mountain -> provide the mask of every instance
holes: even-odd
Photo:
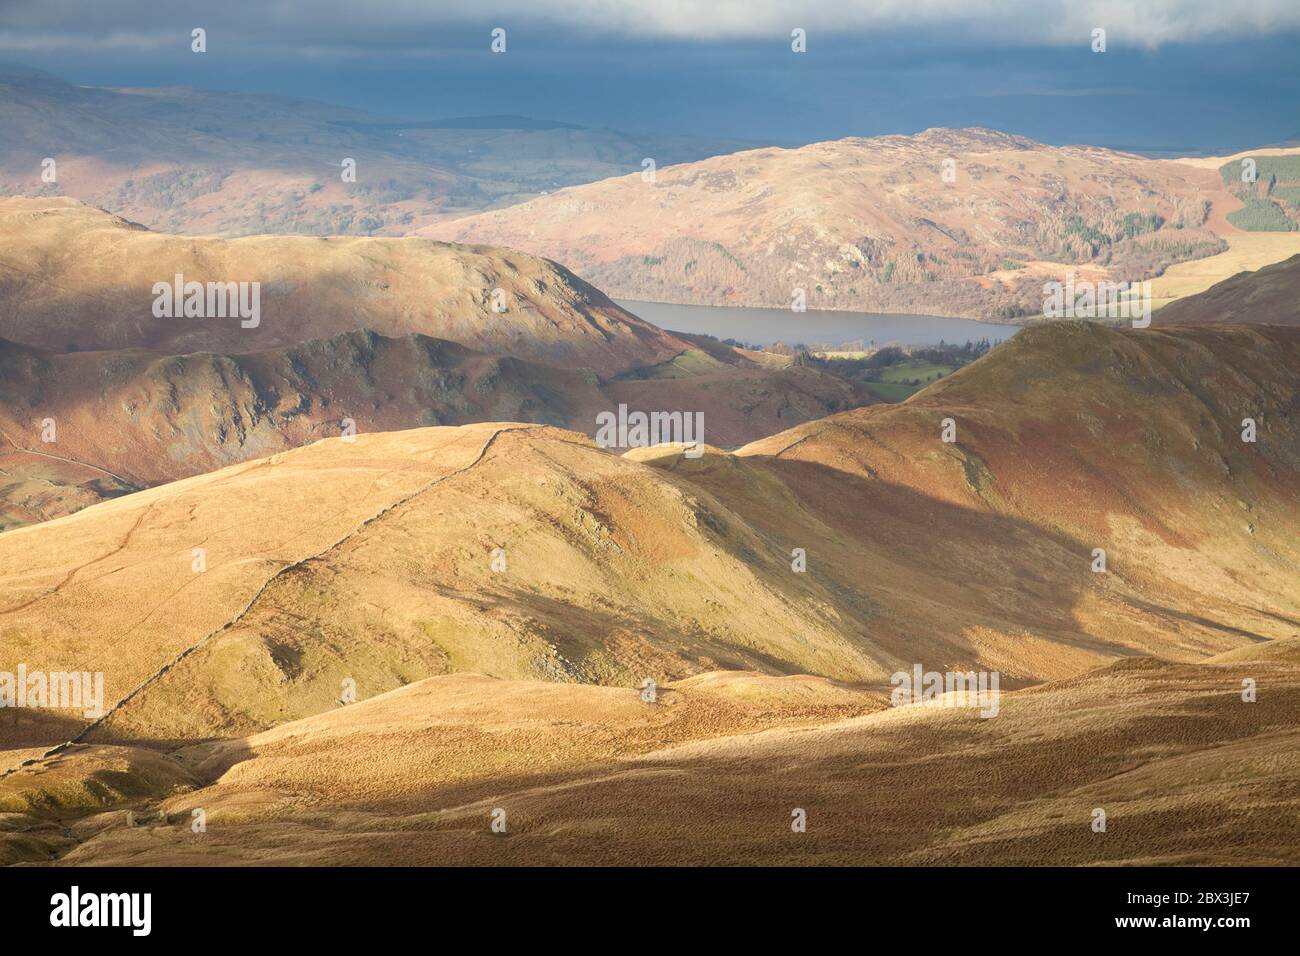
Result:
[[[0,529],[67,514],[98,500],[342,434],[344,418],[367,431],[500,420],[550,423],[595,434],[598,414],[626,403],[632,411],[693,411],[705,416],[710,442],[736,446],[793,424],[876,401],[861,385],[783,359],[657,328],[632,315],[558,265],[506,250],[454,246],[422,239],[263,237],[226,240],[161,235],[69,199],[0,199],[0,437]],[[158,317],[155,283],[172,289],[179,273],[185,283],[247,283],[259,291],[257,319]],[[44,438],[45,422],[55,422],[56,443]]]
[[[846,411],[746,445],[689,459],[674,445],[610,453],[579,434],[539,424],[485,423],[335,437],[97,504],[69,516],[0,534],[0,657],[33,671],[103,673],[103,710],[8,709],[0,723],[0,858],[10,862],[313,862],[537,861],[608,862],[1295,862],[1282,830],[1295,810],[1295,714],[1300,695],[1300,588],[1293,570],[1300,559],[1300,329],[1263,325],[1131,330],[1074,322],[1034,327],[905,402]],[[1004,694],[996,720],[959,706],[890,707],[891,675],[919,666],[935,671],[997,671]],[[507,809],[512,839],[483,844],[493,809]],[[808,842],[791,842],[791,807],[809,812]],[[951,764],[996,765],[998,773],[934,773]],[[1104,840],[1089,828],[1097,806],[1112,819]],[[206,835],[188,829],[195,808],[210,816]],[[1256,442],[1241,440],[1244,416],[1258,420]],[[1246,678],[1260,686],[1257,703],[1241,699]],[[659,687],[653,704],[638,691],[649,678]]]
[[[1284,261],[1263,267],[1253,272],[1241,272],[1216,284],[1205,292],[1176,301],[1157,312],[1152,322],[1160,326],[1214,323],[1261,323],[1285,325],[1300,325],[1300,254]]]
[[[321,103],[266,95],[186,89],[107,89],[77,86],[28,67],[0,66],[0,195],[69,196],[100,206],[155,229],[196,234],[397,235],[451,213],[495,207],[558,188],[637,170],[646,155],[664,162],[684,162],[740,147],[736,143],[679,136],[636,135],[521,117],[474,117],[430,122],[404,121]],[[348,157],[356,161],[356,181],[344,182],[342,164]],[[44,182],[42,161],[55,159],[56,182]]]
[[[559,265],[509,250],[458,246],[422,239],[322,238],[263,236],[230,240],[163,235],[71,199],[0,199],[0,338],[53,351],[145,348],[154,350],[240,352],[287,346],[364,327],[394,337],[416,332],[474,348],[571,368],[586,367],[607,375],[668,360],[693,345],[638,319]],[[243,302],[252,305],[252,283],[258,283],[260,313],[255,320],[236,317],[186,318],[179,314],[186,295],[171,298],[173,317],[157,317],[155,284],[174,286],[177,274],[189,283],[248,283]]]
[[[335,438],[86,508],[73,516],[0,534],[0,624],[30,668],[71,663],[105,674],[107,699],[121,704],[84,737],[87,742],[195,739],[255,732],[329,709],[349,676],[370,696],[428,676],[468,670],[506,679],[633,685],[648,676],[664,682],[719,668],[876,683],[917,661],[948,668],[999,670],[1010,686],[1069,677],[1121,656],[1148,655],[1185,662],[1294,633],[1300,602],[1295,576],[1300,506],[1300,446],[1295,403],[1300,333],[1279,327],[1136,332],[1076,323],[1033,329],[903,403],[844,412],[727,453],[688,459],[671,446],[611,455],[580,435],[534,424],[483,424]],[[32,747],[51,740],[46,715],[31,714],[0,738]],[[1259,420],[1257,443],[1240,441],[1240,420],[1248,412]],[[192,549],[205,548],[207,571],[192,570]],[[943,418],[955,420],[956,442],[941,441]],[[795,548],[804,548],[808,571],[792,569]],[[87,720],[53,729],[61,740]]]
[[[1075,270],[1081,279],[1139,280],[1159,275],[1170,263],[1207,256],[1227,248],[1220,236],[1237,232],[1223,217],[1241,206],[1214,167],[1158,160],[1086,146],[1053,147],[987,129],[933,129],[911,136],[851,138],[790,149],[755,149],[655,170],[652,182],[639,173],[564,189],[522,204],[427,226],[419,233],[437,238],[501,244],[559,260],[618,298],[682,303],[790,307],[795,288],[805,290],[808,307],[1014,319],[1042,315],[1043,283]]]
[[[793,365],[766,367],[740,350],[702,340],[664,364],[605,380],[586,369],[568,369],[476,351],[448,341],[412,334],[390,339],[368,330],[355,330],[289,347],[234,354],[210,353],[168,354],[139,350],[56,353],[0,340],[0,530],[67,514],[100,500],[343,434],[349,428],[364,432],[501,420],[563,425],[594,436],[600,414],[625,403],[632,411],[689,410],[702,414],[709,440],[735,446],[796,423],[874,401],[861,387],[816,370]]]

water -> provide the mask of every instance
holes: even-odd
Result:
[[[936,345],[941,341],[960,344],[984,338],[996,343],[1012,337],[1020,327],[965,319],[920,315],[808,310],[803,313],[793,313],[789,309],[682,305],[618,300],[618,304],[638,316],[666,330],[711,335],[721,339],[731,338],[745,343],[766,346],[779,341],[788,344],[838,344],[858,340],[879,345]]]

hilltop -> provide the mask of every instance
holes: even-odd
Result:
[[[1085,146],[1056,147],[987,129],[930,129],[912,136],[850,138],[790,149],[760,148],[655,170],[653,182],[635,174],[565,189],[514,207],[436,223],[420,231],[435,238],[502,244],[560,260],[616,297],[664,302],[790,307],[794,288],[805,290],[808,307],[1011,319],[1041,316],[1044,282],[1074,270],[1083,279],[1139,280],[1155,277],[1172,263],[1209,256],[1227,248],[1220,236],[1238,232],[1223,217],[1242,206],[1215,170]]]
[[[104,211],[67,199],[0,199],[0,338],[55,351],[145,348],[162,351],[246,351],[291,345],[365,327],[384,335],[425,334],[470,347],[571,368],[588,367],[602,374],[667,361],[692,345],[636,318],[558,264],[505,249],[461,246],[421,239],[321,238],[262,236],[230,240],[174,236],[150,231]],[[259,323],[246,328],[241,318],[156,317],[154,284],[173,284],[178,273],[189,283],[260,283]]]

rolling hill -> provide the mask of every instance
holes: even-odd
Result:
[[[666,363],[604,379],[585,369],[568,369],[472,350],[448,341],[412,334],[393,339],[358,329],[289,347],[234,354],[211,353],[165,354],[141,350],[57,353],[0,341],[0,530],[67,514],[93,502],[344,434],[503,420],[559,425],[595,435],[600,413],[625,403],[632,411],[689,410],[703,414],[710,442],[735,446],[799,422],[874,401],[860,386],[811,368],[763,365],[742,351],[702,339]]]
[[[193,745],[167,755],[139,747],[75,745],[33,772],[0,779],[0,808],[12,822],[0,835],[0,861],[88,865],[967,865],[1296,865],[1300,666],[1291,659],[1177,664],[1134,657],[1064,681],[1004,694],[1000,716],[984,721],[967,709],[925,705],[889,709],[883,694],[814,679],[715,672],[666,685],[653,705],[629,689],[496,680],[470,675],[439,676],[247,738]],[[1243,679],[1257,680],[1263,690],[1254,705],[1239,699]],[[796,810],[806,815],[806,832],[791,831]],[[1097,809],[1106,813],[1105,832],[1092,830]]]
[[[692,346],[635,317],[557,264],[507,250],[459,246],[419,239],[323,238],[264,236],[230,240],[178,237],[154,232],[71,199],[0,199],[0,338],[54,351],[144,348],[161,351],[245,351],[288,346],[362,328],[393,336],[417,333],[450,340],[469,347],[572,368],[589,367],[600,373],[614,373],[667,360]],[[184,297],[172,301],[174,317],[156,315],[157,283],[174,286],[178,274],[188,283],[248,283],[244,303],[252,305],[252,283],[258,283],[260,316],[195,318],[179,315]]]
[[[1284,261],[1263,267],[1254,272],[1241,272],[1216,284],[1202,293],[1181,299],[1160,310],[1152,321],[1158,325],[1225,323],[1255,323],[1289,325],[1300,325],[1300,254]]]
[[[852,138],[789,149],[751,150],[656,170],[653,182],[634,174],[565,189],[514,207],[436,223],[419,231],[435,238],[500,244],[557,259],[618,298],[702,304],[790,307],[795,288],[804,289],[808,307],[1013,319],[1042,315],[1043,282],[1076,271],[1081,279],[1139,280],[1154,277],[1170,264],[1224,250],[1222,235],[1237,232],[1223,217],[1243,204],[1227,188],[1217,170],[1084,146],[1054,147],[988,129],[933,129],[911,136]]]
[[[484,424],[336,438],[100,504],[72,516],[0,535],[1,629],[31,667],[104,670],[109,699],[123,704],[88,734],[94,740],[180,739],[256,731],[330,708],[342,679],[352,675],[369,696],[427,676],[466,669],[502,678],[631,685],[648,675],[668,681],[718,667],[876,683],[912,660],[997,669],[1012,683],[1057,679],[1132,653],[1189,661],[1295,631],[1300,452],[1293,410],[1300,338],[1283,328],[1130,332],[1073,324],[1033,330],[902,404],[847,411],[726,453],[687,459],[669,446],[614,455],[576,434],[534,425]],[[1241,442],[1239,420],[1248,411],[1259,417],[1258,443]],[[29,714],[25,742],[49,741],[50,726]],[[809,572],[791,570],[794,548],[805,549]],[[943,418],[956,421],[956,442],[940,441]],[[192,570],[193,548],[205,548],[206,571]],[[1237,373],[1245,354],[1256,357],[1251,378]],[[1096,547],[1106,550],[1106,573],[1095,572]]]

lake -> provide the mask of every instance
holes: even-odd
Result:
[[[935,345],[941,341],[960,344],[986,337],[995,343],[1011,337],[1020,327],[965,319],[918,315],[816,310],[793,314],[789,309],[699,306],[617,300],[619,306],[666,330],[711,335],[721,339],[731,338],[754,345],[766,346],[779,341],[788,344],[838,344],[860,339],[868,343],[908,345]]]

